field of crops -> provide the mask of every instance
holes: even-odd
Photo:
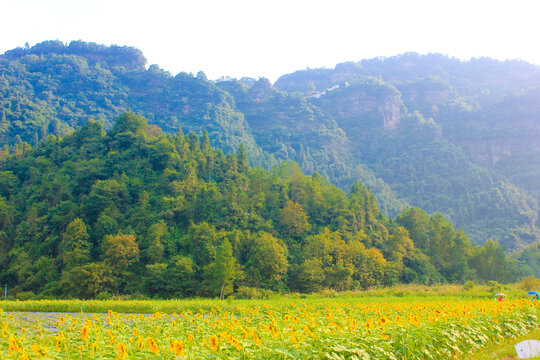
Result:
[[[42,304],[53,310],[80,308],[85,312],[71,313],[16,312],[0,311],[0,359],[282,359],[454,359],[487,343],[523,334],[537,327],[540,313],[540,303],[524,299],[499,302],[485,299],[462,300],[449,298],[433,299],[421,299],[403,298],[385,302],[378,299],[287,299],[262,301],[201,301],[197,309],[198,301],[182,302],[161,302],[166,312],[155,312],[151,314],[135,313],[151,307],[152,302],[117,301],[100,304],[117,310],[104,313],[87,313],[85,309],[95,309],[100,303],[68,301],[44,302],[27,302],[27,310],[36,309]],[[7,302],[0,302],[0,309],[9,310],[14,306]],[[25,309],[26,304],[18,302],[18,309]]]

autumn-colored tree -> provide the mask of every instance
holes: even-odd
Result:
[[[354,272],[352,276],[353,279],[360,287],[365,288],[375,285],[381,282],[384,274],[384,270],[387,262],[382,253],[377,249],[367,249],[359,240],[353,240],[348,244],[349,250],[349,261],[351,261],[354,266]]]
[[[279,219],[280,223],[283,228],[285,234],[294,238],[299,237],[312,228],[308,221],[308,218],[303,208],[300,204],[288,200],[281,212]]]
[[[104,253],[105,263],[112,268],[121,272],[126,270],[133,264],[139,261],[139,248],[134,235],[128,234],[119,234],[115,235],[110,235],[106,236],[104,246]]]

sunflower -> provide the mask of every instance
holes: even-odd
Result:
[[[117,359],[121,360],[125,360],[127,357],[127,349],[125,344],[123,343],[118,343],[117,346],[118,356],[117,354]]]
[[[12,335],[11,334],[8,341],[9,345],[9,350],[11,350],[17,352],[21,351],[21,350],[14,336]]]
[[[219,345],[218,342],[218,338],[215,336],[211,336],[208,341],[209,341],[211,347],[213,351],[217,351]]]
[[[152,338],[146,338],[146,342],[150,351],[155,354],[159,354],[159,348],[157,342]]]
[[[82,340],[85,340],[88,335],[89,329],[87,325],[84,325],[81,330],[81,334]]]
[[[389,322],[388,317],[387,319],[384,315],[380,318],[379,318],[378,322],[378,326],[382,326],[386,325]]]
[[[175,353],[175,355],[182,357],[185,353],[185,348],[182,342],[181,342],[177,340],[173,340],[175,341],[170,341],[169,343],[171,351]]]

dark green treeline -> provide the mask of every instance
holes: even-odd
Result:
[[[33,148],[23,143],[16,146],[12,154],[0,153],[0,280],[12,293],[31,292],[44,296],[92,298],[103,292],[168,297],[203,296],[225,296],[239,289],[258,288],[285,291],[311,292],[327,288],[339,290],[358,289],[380,284],[409,283],[461,282],[469,279],[511,281],[522,275],[520,262],[505,255],[504,249],[491,240],[482,247],[473,247],[463,231],[454,229],[451,223],[438,213],[431,216],[419,209],[407,208],[394,220],[386,218],[378,209],[375,198],[365,186],[355,182],[348,194],[330,184],[319,175],[304,176],[296,163],[286,163],[270,171],[249,167],[246,149],[241,145],[234,155],[211,148],[207,133],[201,138],[192,133],[169,135],[132,112],[119,116],[112,130],[106,133],[99,122],[91,121],[64,138],[50,137]]]

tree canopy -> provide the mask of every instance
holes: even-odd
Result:
[[[225,296],[243,285],[275,290],[314,291],[322,288],[353,289],[398,282],[432,283],[441,281],[458,282],[470,279],[511,281],[522,274],[516,260],[508,259],[500,245],[490,240],[482,247],[474,247],[462,231],[454,229],[450,221],[440,214],[428,215],[420,209],[407,209],[394,220],[382,214],[373,195],[365,185],[354,183],[348,194],[332,185],[319,175],[305,176],[294,163],[283,163],[270,171],[246,166],[242,149],[226,155],[192,133],[169,135],[155,129],[140,116],[128,112],[120,117],[113,128],[105,133],[99,123],[91,121],[64,137],[53,137],[0,160],[1,180],[0,189],[0,279],[12,292],[29,291],[46,296],[94,297],[101,292],[124,294],[144,293],[153,296]],[[483,269],[485,259],[492,259],[493,268]]]

